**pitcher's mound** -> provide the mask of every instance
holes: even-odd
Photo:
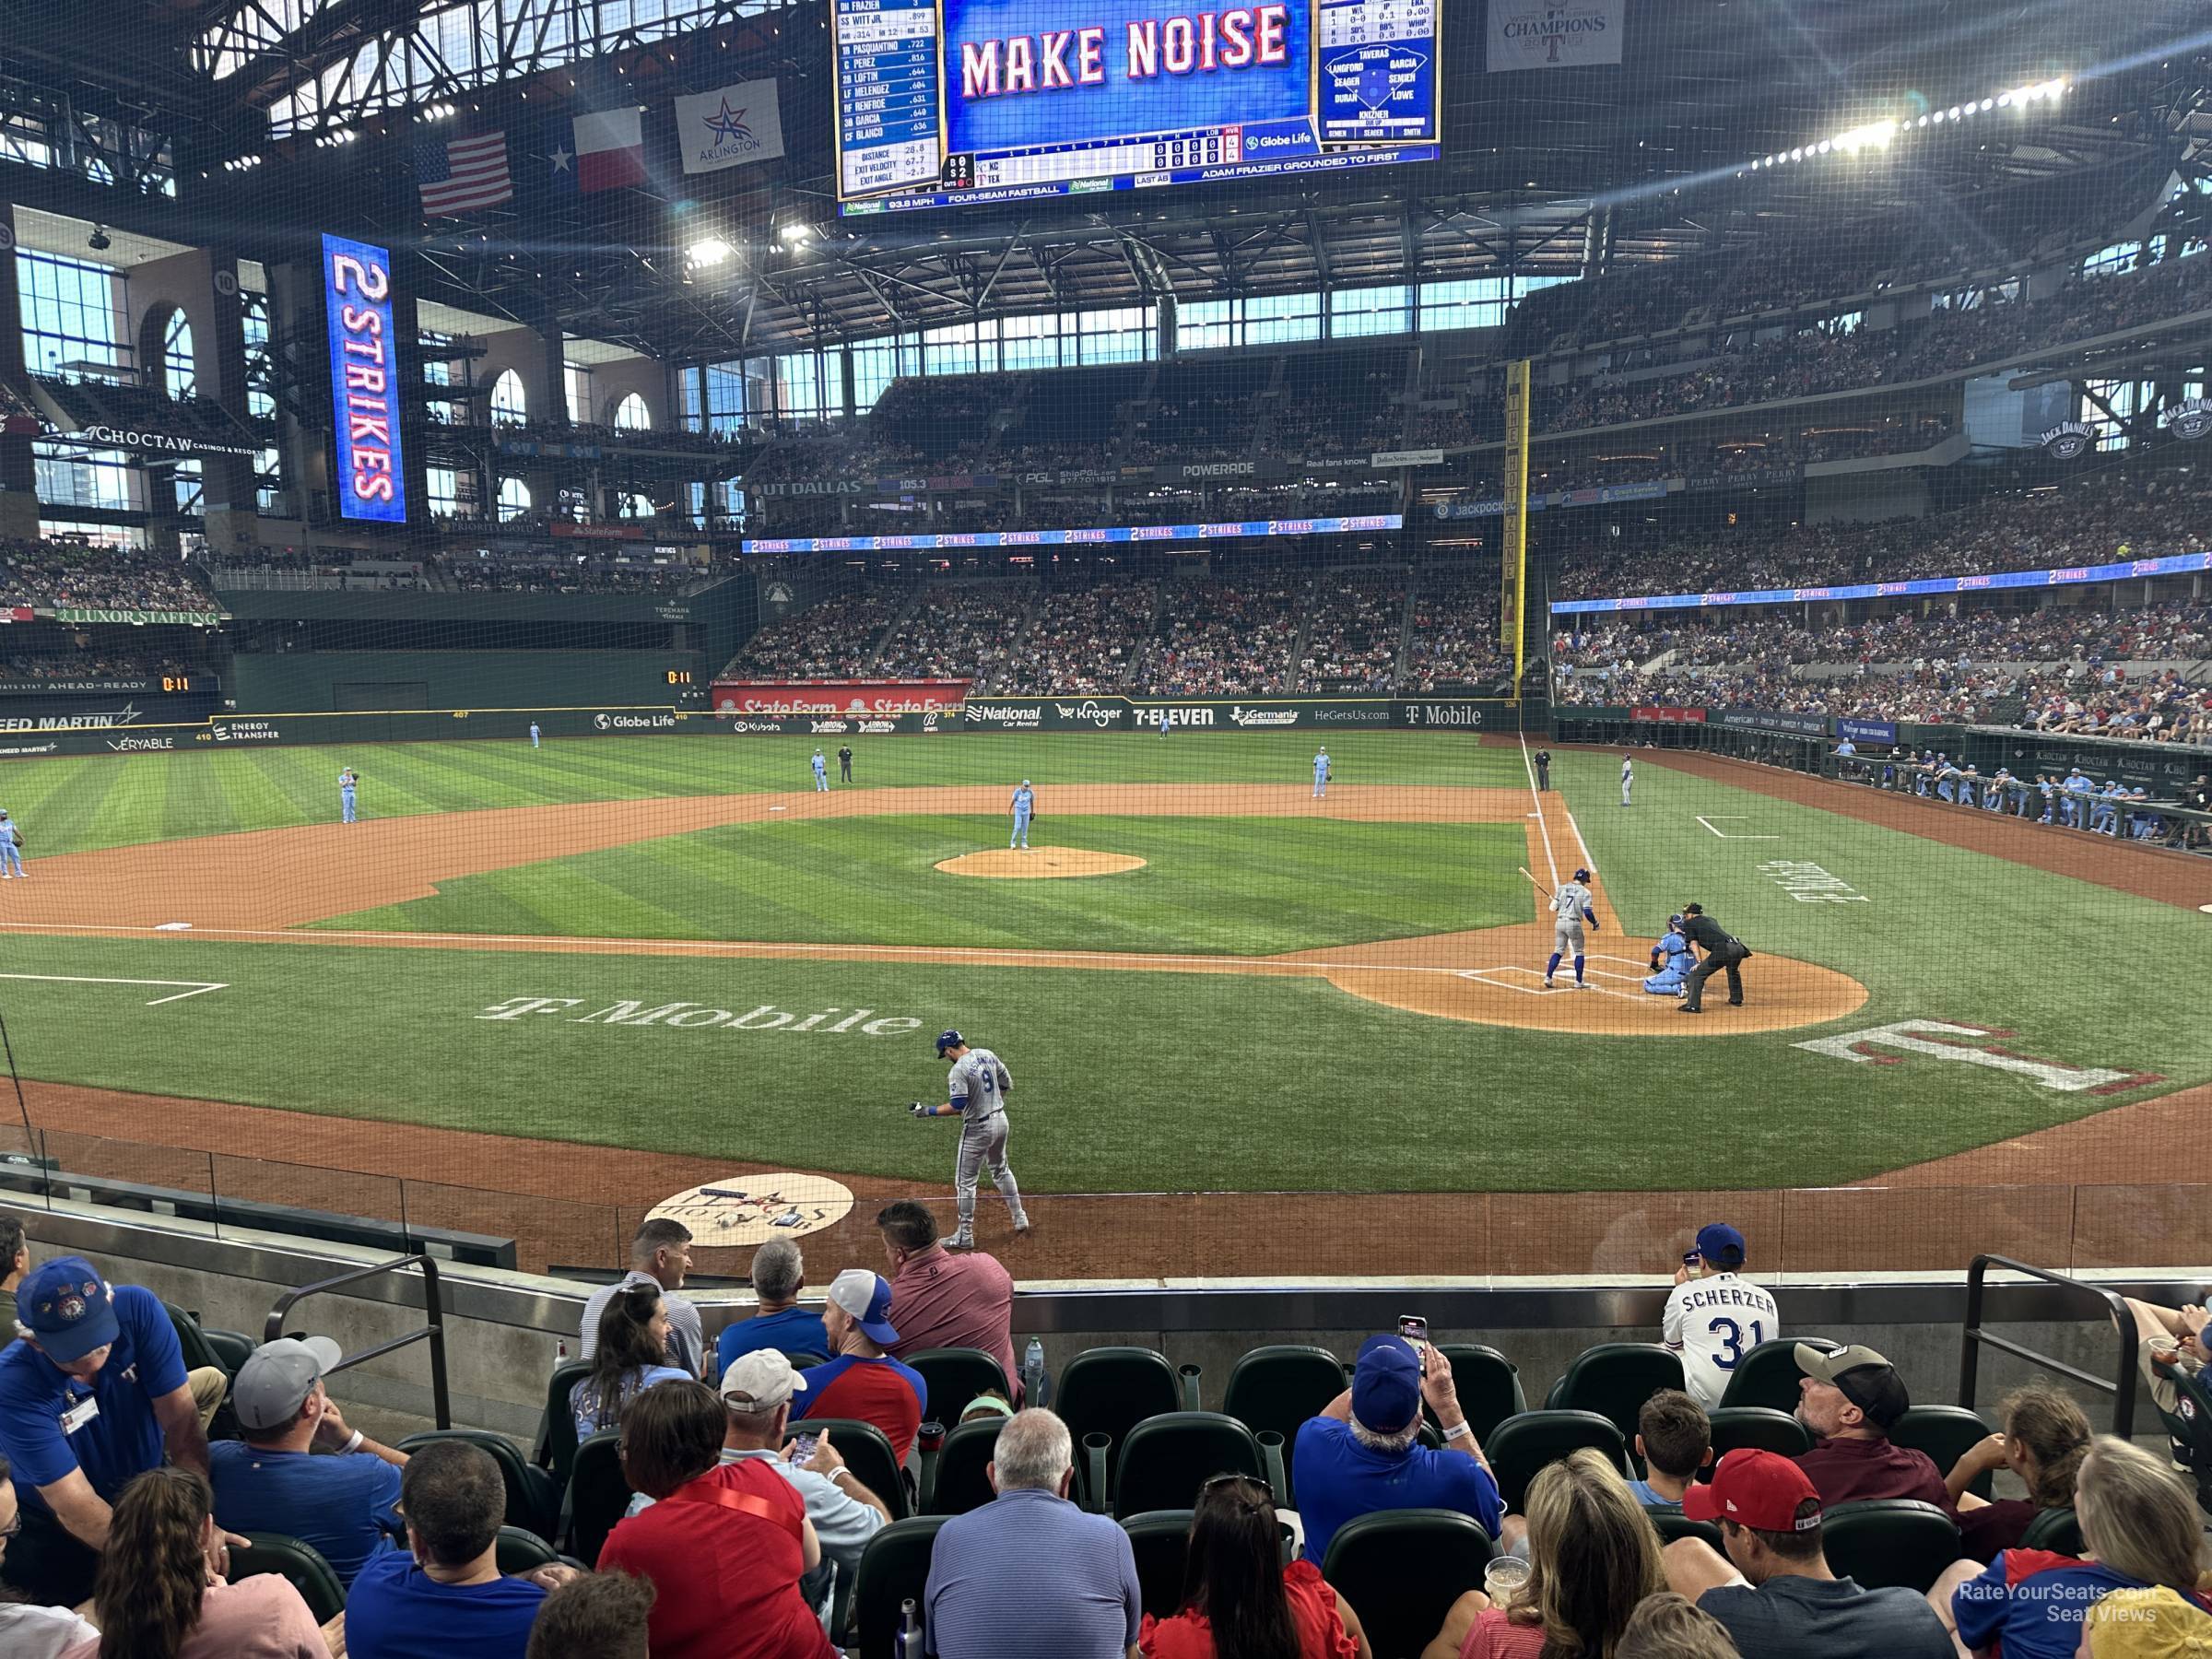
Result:
[[[1070,848],[1038,846],[1027,850],[995,849],[973,853],[936,864],[936,870],[958,876],[989,878],[1054,878],[1092,877],[1122,873],[1144,867],[1146,860],[1133,856]]]

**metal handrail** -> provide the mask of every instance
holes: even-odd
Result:
[[[2136,1403],[2135,1324],[2122,1296],[2101,1287],[1996,1254],[1979,1254],[1968,1269],[1959,1400],[1963,1406],[1974,1408],[1981,1347],[1986,1346],[2113,1396],[2112,1433],[2124,1439],[2132,1437]],[[1983,1329],[1983,1313],[1986,1270],[1992,1266],[2016,1272],[2056,1287],[2093,1297],[2115,1321],[2118,1347],[2115,1371],[2110,1378],[2100,1377]]]
[[[434,1425],[441,1430],[452,1428],[446,1361],[444,1314],[436,1259],[426,1253],[418,1253],[374,1264],[284,1292],[274,1304],[265,1323],[264,1342],[275,1341],[283,1335],[287,1313],[307,1298],[370,1278],[412,1267],[419,1267],[425,1288],[427,1324],[373,1347],[344,1355],[328,1375],[422,1341],[429,1343]]]

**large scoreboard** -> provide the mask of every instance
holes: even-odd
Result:
[[[832,0],[838,76],[837,147],[840,211],[847,215],[1255,178],[1435,159],[1439,152],[1439,27],[1441,0]]]

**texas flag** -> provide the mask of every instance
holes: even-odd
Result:
[[[573,122],[578,190],[587,193],[644,183],[646,179],[641,111],[632,108],[578,115]]]

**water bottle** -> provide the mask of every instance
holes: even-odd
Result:
[[[568,1363],[570,1358],[565,1337],[557,1341],[557,1347],[552,1368],[556,1372],[564,1365]]]
[[[1032,1337],[1027,1347],[1022,1370],[1025,1406],[1034,1407],[1040,1405],[1044,1377],[1044,1352],[1040,1339]]]
[[[916,1602],[912,1598],[904,1598],[900,1606],[900,1621],[895,1643],[896,1659],[924,1659],[924,1645]]]

